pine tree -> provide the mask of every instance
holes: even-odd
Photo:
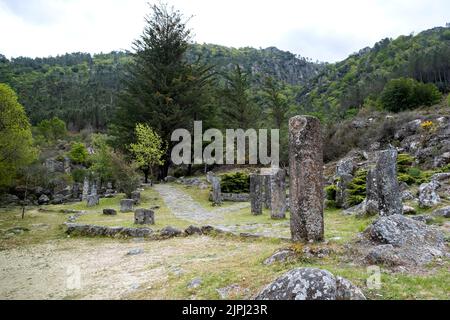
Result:
[[[119,98],[119,105],[113,122],[112,131],[116,138],[116,145],[126,152],[126,146],[133,142],[133,133],[137,123],[147,124],[156,131],[161,138],[169,147],[163,159],[164,163],[160,168],[159,179],[164,178],[167,174],[170,163],[170,154],[173,144],[169,140],[174,129],[192,127],[194,119],[199,119],[204,109],[204,96],[208,93],[208,89],[213,73],[208,65],[187,62],[185,55],[190,43],[191,32],[186,25],[186,21],[180,12],[168,7],[164,4],[151,5],[151,14],[145,18],[147,24],[141,37],[134,42],[132,57],[133,61],[124,80],[125,89]]]
[[[225,87],[222,93],[222,102],[221,104],[225,122],[230,128],[236,129],[240,128],[242,129],[257,128],[259,124],[259,110],[253,99],[251,92],[248,74],[242,71],[240,66],[236,64],[234,71],[226,75],[225,76]]]

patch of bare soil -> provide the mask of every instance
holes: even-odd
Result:
[[[166,281],[172,264],[180,261],[183,256],[189,255],[198,250],[210,240],[206,237],[194,237],[189,239],[176,239],[160,242],[146,242],[137,240],[123,241],[104,239],[75,239],[59,240],[41,244],[0,251],[0,299],[116,299],[125,298],[138,290],[147,290],[156,284]],[[149,298],[158,299],[157,295]]]

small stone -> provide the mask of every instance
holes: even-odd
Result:
[[[201,278],[196,278],[192,280],[188,283],[187,287],[190,289],[194,289],[197,288],[201,286],[203,281],[202,280]]]
[[[433,216],[440,217],[450,218],[450,206],[447,206],[433,211],[432,214]]]
[[[201,228],[191,225],[190,227],[189,225],[189,227],[185,229],[185,233],[188,235],[193,235],[195,234],[202,235],[202,231]]]
[[[133,249],[127,252],[128,257],[129,256],[138,255],[144,253],[144,250],[139,248],[140,249]]]
[[[415,215],[417,213],[416,209],[410,206],[404,205],[403,208],[403,212],[404,214]]]
[[[106,215],[117,215],[117,211],[113,209],[103,209],[103,214]]]
[[[182,231],[173,227],[169,226],[166,227],[160,230],[160,235],[163,237],[169,238],[178,236],[182,234]]]

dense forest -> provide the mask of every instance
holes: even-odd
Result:
[[[390,79],[402,77],[409,77],[425,83],[434,83],[443,93],[449,90],[450,82],[450,27],[438,27],[415,35],[401,36],[396,39],[383,39],[370,48],[363,49],[341,62],[333,64],[318,63],[272,47],[264,49],[244,48],[239,49],[209,44],[191,44],[184,57],[191,63],[201,62],[211,65],[221,84],[225,81],[225,76],[238,64],[249,76],[249,80],[256,93],[264,83],[265,78],[269,76],[291,89],[296,97],[298,108],[304,112],[314,114],[325,120],[332,120],[345,118],[354,114],[364,105],[376,105],[378,97]],[[42,120],[57,116],[66,122],[70,130],[79,130],[88,127],[98,130],[105,130],[117,105],[117,95],[122,90],[127,68],[132,61],[130,52],[112,52],[104,54],[73,53],[55,57],[33,59],[24,57],[13,58],[9,60],[0,54],[0,83],[7,83],[16,91],[30,118],[32,124],[36,124]]]
[[[116,108],[118,94],[123,88],[127,68],[131,62],[130,52],[112,52],[105,54],[97,54],[75,53],[54,57],[33,59],[25,57],[12,58],[10,61],[0,54],[0,83],[7,83],[16,91],[29,116],[31,121],[34,125],[45,119],[57,116],[66,122],[70,130],[79,130],[90,127],[96,130],[105,130]],[[191,44],[186,54],[186,59],[193,63],[200,61],[214,66],[214,71],[220,76],[232,70],[236,64],[240,65],[244,71],[250,74],[252,83],[256,86],[264,81],[265,77],[269,76],[293,86],[305,85],[308,81],[318,74],[324,66],[273,47],[265,49],[244,48],[236,49],[217,45],[203,44]]]
[[[433,29],[422,32],[417,35],[401,36],[396,39],[383,39],[370,48],[363,49],[344,60],[335,64],[329,64],[322,70],[321,74],[316,77],[305,86],[298,95],[297,100],[308,111],[313,112],[322,117],[326,117],[330,119],[342,118],[353,115],[364,105],[376,105],[380,94],[389,80],[402,77],[412,78],[420,82],[433,83],[443,92],[447,92],[450,88],[450,27],[438,27]]]

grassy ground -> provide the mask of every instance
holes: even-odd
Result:
[[[46,207],[49,211],[43,212],[31,207],[26,213],[25,219],[21,220],[19,208],[1,209],[0,214],[0,264],[7,277],[0,278],[0,298],[12,299],[17,298],[99,299],[106,298],[150,299],[220,299],[217,289],[236,284],[236,289],[229,295],[230,299],[251,298],[265,285],[283,273],[295,267],[318,267],[347,278],[360,287],[369,299],[449,299],[450,285],[449,269],[450,263],[446,261],[428,266],[418,273],[393,273],[381,267],[382,287],[378,290],[369,290],[365,282],[370,275],[365,267],[343,258],[346,244],[369,225],[373,218],[360,218],[342,215],[339,210],[326,210],[325,215],[325,232],[327,244],[316,245],[333,250],[330,255],[320,259],[301,257],[293,263],[281,263],[268,266],[261,263],[275,251],[291,245],[278,239],[246,239],[221,235],[213,237],[199,236],[158,241],[136,242],[132,240],[124,240],[100,238],[67,238],[61,227],[70,214],[60,213],[64,209],[86,210],[88,214],[80,216],[78,222],[95,224],[133,226],[133,213],[119,213],[114,217],[101,215],[103,208],[119,209],[120,195],[111,199],[101,199],[100,205],[94,208],[88,208],[82,203]],[[260,216],[253,216],[247,208],[225,214],[221,224],[239,226],[255,225],[259,228],[272,228],[289,235],[288,219],[275,221],[270,219],[267,212]],[[169,225],[181,228],[188,226],[188,222],[175,218],[154,189],[149,189],[142,193],[142,203],[139,207],[161,206],[156,211],[156,229]],[[64,264],[81,264],[86,279],[81,291],[67,292],[56,279],[62,279],[65,275]],[[194,199],[206,205],[205,192],[187,188]],[[143,248],[144,254],[128,257],[125,252],[134,248]],[[30,230],[13,236],[9,230],[14,227],[24,227]],[[188,288],[188,283],[196,278],[200,278],[202,282],[198,288]]]

